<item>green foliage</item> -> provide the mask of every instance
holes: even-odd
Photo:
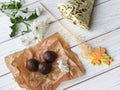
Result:
[[[29,13],[28,8],[22,9],[21,11],[22,4],[19,2],[15,1],[12,1],[8,2],[1,2],[0,5],[1,3],[0,11],[9,17],[11,22],[13,25],[9,27],[12,29],[10,36],[11,37],[13,37],[17,35],[18,33],[18,28],[19,30],[18,26],[21,22],[22,23],[26,26],[27,30],[23,31],[21,31],[22,35],[24,31],[24,33],[30,31],[29,27],[30,25],[29,26],[28,21],[30,21],[35,19],[39,16],[35,13],[37,12],[35,10],[28,18],[24,18],[21,16],[16,16],[16,14],[20,11],[23,13],[28,13],[28,11]],[[10,13],[7,12],[10,11]]]

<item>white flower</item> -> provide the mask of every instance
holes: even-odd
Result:
[[[58,66],[62,73],[63,72],[69,72],[69,66],[66,60],[60,59],[57,61],[58,65]]]
[[[47,19],[43,19],[45,20],[39,21],[42,19],[37,19],[33,22],[32,27],[32,31],[33,35],[37,36],[40,40],[44,39],[44,37],[48,29],[49,25],[49,20]]]
[[[21,40],[20,38],[22,45],[26,46],[30,46],[35,44],[39,42],[40,41],[37,36],[36,38],[34,35],[31,35],[27,36],[22,36]]]
[[[48,29],[49,25],[49,20],[47,19],[42,20],[41,17],[39,20],[39,18],[35,20],[34,21],[32,25],[32,32],[26,35],[22,36],[21,41],[22,45],[26,46],[30,46],[35,44],[44,39],[44,35],[45,35]]]
[[[40,16],[43,10],[42,8],[36,8],[35,10],[37,15]]]

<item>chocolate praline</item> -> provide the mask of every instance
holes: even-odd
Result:
[[[26,64],[26,68],[30,71],[32,72],[36,72],[38,69],[39,61],[38,61],[35,59],[29,59],[31,60],[27,60]]]
[[[46,51],[43,56],[43,57],[45,61],[50,63],[54,61],[55,61],[56,57],[57,59],[57,54],[53,51]]]
[[[40,63],[38,68],[41,73],[43,74],[47,74],[51,71],[52,67],[53,66],[49,63],[46,62],[42,62]]]

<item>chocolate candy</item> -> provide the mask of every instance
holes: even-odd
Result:
[[[43,63],[40,63],[38,68],[39,70],[42,74],[47,74],[51,71],[52,67],[52,65],[51,64],[46,62],[41,62]]]
[[[43,57],[45,61],[50,63],[54,61],[55,61],[56,57],[57,59],[57,54],[53,51],[46,51],[43,56]]]
[[[29,71],[34,72],[36,72],[38,69],[39,62],[35,59],[31,59],[26,62],[26,67]]]

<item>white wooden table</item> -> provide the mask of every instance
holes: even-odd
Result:
[[[109,55],[113,58],[114,61],[112,62],[110,66],[101,65],[99,66],[93,66],[86,60],[82,58],[78,50],[78,48],[77,43],[69,38],[69,35],[66,35],[66,38],[70,44],[71,47],[75,45],[77,45],[75,47],[71,48],[79,57],[81,62],[82,62],[86,71],[85,75],[79,78],[61,83],[58,87],[57,90],[64,90],[62,89],[69,90],[120,90],[120,0],[96,0],[94,7],[93,16],[92,14],[91,29],[88,31],[82,30],[78,27],[73,25],[61,17],[58,11],[57,10],[57,3],[58,3],[63,0],[25,0],[24,8],[25,7],[34,8],[38,6],[39,6],[40,2],[45,5],[45,7],[49,10],[56,16],[57,20],[51,16],[49,12],[45,10],[46,15],[42,16],[41,18],[47,17],[51,18],[51,20],[55,22],[51,24],[51,25],[48,32],[48,36],[55,32],[65,33],[65,31],[63,27],[56,21],[61,18],[60,22],[66,27],[73,32],[78,36],[83,37],[86,42],[90,44],[94,47],[100,46],[105,47],[108,51]],[[12,75],[6,66],[4,61],[4,57],[9,54],[20,50],[24,48],[21,44],[20,45],[19,39],[21,36],[14,38],[11,39],[9,36],[10,32],[10,30],[9,26],[11,25],[8,17],[0,13],[0,90],[22,90],[17,84],[14,80]],[[5,0],[0,0],[1,1],[7,1]]]

